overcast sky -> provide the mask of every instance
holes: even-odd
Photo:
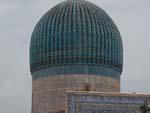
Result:
[[[53,6],[62,1],[63,0],[0,0],[0,113],[31,113],[31,79],[29,67],[29,51],[30,37],[34,27],[37,22],[45,12],[49,10]],[[122,92],[129,92],[150,93],[150,0],[89,0],[104,9],[113,19],[117,25],[121,33],[123,41],[124,49],[124,65],[121,83],[121,88]]]

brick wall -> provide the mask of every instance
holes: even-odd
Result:
[[[120,80],[115,79],[110,77],[106,77],[93,75],[58,75],[52,76],[51,74],[51,76],[35,79],[33,81],[33,100],[32,107],[33,113],[49,113],[58,112],[64,110],[65,110],[66,102],[66,97],[65,90],[69,90],[82,91],[86,90],[87,86],[90,87],[87,89],[91,91],[110,92],[120,92]]]

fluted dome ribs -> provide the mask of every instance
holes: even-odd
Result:
[[[123,50],[121,37],[119,32],[116,26],[108,15],[101,9],[93,4],[83,0],[74,0],[75,2],[69,2],[72,0],[68,0],[65,2],[63,2],[53,8],[45,14],[36,26],[32,35],[30,50],[30,57],[31,73],[42,70],[47,69],[51,73],[53,73],[51,69],[54,67],[71,66],[76,66],[74,65],[83,66],[89,66],[88,71],[94,73],[94,65],[96,68],[96,74],[100,68],[108,68],[120,73],[122,72],[123,56]],[[69,73],[76,69],[74,67],[69,71]],[[63,69],[63,73],[67,72]],[[92,66],[92,72],[90,70]],[[64,68],[67,70],[68,68]]]

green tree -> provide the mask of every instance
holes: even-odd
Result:
[[[141,106],[140,110],[141,112],[142,113],[150,113],[150,104],[143,104],[145,105]]]

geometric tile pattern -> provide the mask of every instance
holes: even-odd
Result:
[[[71,92],[69,93],[68,94],[68,103],[67,105],[68,109],[67,113],[138,113],[140,112],[140,108],[148,98],[148,95],[129,94],[109,93],[101,93],[79,92]]]

